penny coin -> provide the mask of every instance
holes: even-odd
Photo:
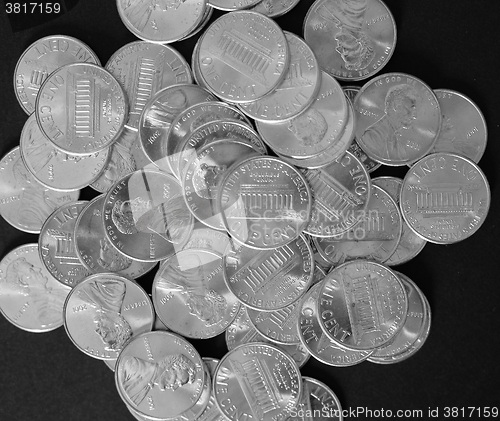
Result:
[[[139,154],[141,150],[137,133],[125,127],[109,150],[109,159],[98,177],[90,186],[95,190],[101,193],[107,192],[118,180],[138,169],[142,168],[144,160]]]
[[[193,230],[188,241],[184,247],[184,249],[194,249],[212,251],[218,253],[222,256],[230,242],[230,236],[224,231],[215,230],[207,227],[203,224],[199,222],[195,222]]]
[[[282,82],[269,94],[252,102],[240,104],[240,108],[251,118],[269,123],[273,122],[277,123],[292,119],[305,111],[316,99],[321,84],[322,76],[317,60],[309,46],[298,36],[292,33],[284,31],[290,54],[290,62]],[[291,130],[294,134],[300,130],[295,125]]]
[[[218,205],[221,210],[225,228],[233,238],[249,247],[260,249],[273,249],[286,244],[297,238],[308,224],[311,212],[311,192],[307,182],[301,173],[291,165],[277,158],[264,156],[250,158],[234,166],[221,183],[218,194]]]
[[[226,330],[225,336],[226,344],[229,351],[242,344],[258,342],[271,343],[268,339],[264,338],[260,333],[259,334],[248,318],[247,309],[245,306],[241,306],[236,318]],[[310,354],[307,350],[301,343],[295,344],[278,344],[274,343],[274,345],[292,357],[299,367],[300,369],[309,360]]]
[[[211,19],[214,10],[213,7],[209,7],[208,2],[206,8],[205,6],[205,11],[201,21],[197,27],[192,31],[184,37],[179,40],[180,41],[186,40],[187,39],[193,37],[203,30],[204,30],[207,25]]]
[[[179,52],[170,46],[141,41],[136,41],[125,45],[115,52],[108,61],[105,67],[116,79],[125,91],[128,100],[129,112],[125,125],[130,130],[138,131],[140,116],[147,102],[155,93],[163,88],[176,84],[187,84],[192,83],[192,77],[189,65]]]
[[[372,189],[369,175],[359,160],[347,151],[343,156],[337,159],[329,165],[318,169],[301,170],[311,189],[313,200],[311,218],[305,230],[307,234],[316,237],[331,237],[347,231],[357,225],[368,207]]]
[[[287,13],[293,9],[299,2],[299,0],[262,0],[250,8],[249,10],[260,13],[271,18],[276,18],[281,16]]]
[[[236,244],[228,248],[223,257],[224,274],[226,283],[231,292],[245,305],[256,310],[270,311],[284,308],[296,301],[306,292],[312,282],[314,267],[311,248],[303,236],[283,246],[268,250],[258,250]]]
[[[334,139],[326,149],[311,157],[296,159],[288,156],[277,154],[282,158],[293,165],[304,168],[314,169],[321,168],[330,164],[344,155],[353,141],[355,126],[355,118],[354,109],[351,101],[347,99],[347,106],[348,112],[347,121],[343,131],[338,138]]]
[[[300,343],[299,334],[297,324],[300,308],[298,300],[293,303],[279,310],[270,311],[259,311],[248,308],[247,313],[250,321],[259,333],[271,342],[281,344],[295,344]]]
[[[207,123],[217,120],[235,120],[244,121],[248,126],[252,126],[250,122],[237,108],[222,102],[213,101],[196,104],[181,112],[172,123],[167,140],[166,151],[171,172],[179,179],[182,174],[178,173],[180,154],[180,148],[184,140],[188,138],[197,128]]]
[[[153,300],[157,314],[163,323],[171,330],[190,338],[204,339],[213,337],[223,332],[235,318],[239,308],[239,302],[226,286],[224,280],[221,255],[211,251],[190,249],[180,251],[164,262],[156,274],[153,286]]]
[[[299,368],[292,358],[275,346],[262,343],[251,343],[242,345],[232,350],[222,358],[216,369],[213,391],[217,405],[223,414],[231,420],[238,421],[245,419],[274,420],[285,420],[298,403],[302,393],[302,381]]]
[[[91,273],[81,261],[76,252],[74,233],[76,222],[81,212],[88,202],[86,201],[77,201],[64,204],[54,211],[46,220],[42,227],[38,241],[40,259],[53,277],[66,286],[74,287]]]
[[[396,43],[396,27],[394,19],[390,11],[384,3],[380,0],[342,1],[316,0],[309,9],[304,21],[304,38],[313,50],[320,64],[321,68],[339,80],[348,81],[357,81],[371,77],[382,69],[392,56]]]
[[[143,149],[150,162],[154,164],[164,171],[170,172],[167,157],[167,141],[170,128],[176,117],[189,107],[195,104],[216,100],[214,96],[200,86],[189,84],[180,84],[171,86],[163,89],[156,93],[145,106],[140,118],[139,127],[140,140]]]
[[[255,131],[254,129],[242,122],[227,120],[217,120],[219,121],[208,122],[195,129],[188,137],[186,136],[178,147],[178,159],[176,172],[182,178],[187,164],[193,157],[197,155],[199,149],[213,141],[224,139],[232,139],[251,144],[262,154],[267,154],[267,150],[259,135]]]
[[[345,128],[348,116],[348,104],[340,86],[336,80],[325,72],[321,72],[319,91],[315,101],[303,113],[289,121],[279,123],[262,121],[257,121],[256,126],[264,141],[277,153],[299,159],[310,158],[329,148],[332,153],[333,145],[338,143]]]
[[[131,259],[125,256],[114,247],[106,237],[102,211],[105,199],[105,195],[99,195],[88,203],[82,210],[76,221],[74,236],[76,253],[86,268],[94,274],[96,273],[113,272],[131,279],[135,279],[152,270],[157,262],[143,262]]]
[[[242,160],[250,157],[260,155],[259,151],[250,144],[228,139],[212,142],[200,149],[187,166],[183,175],[182,182],[186,204],[194,217],[204,224],[214,229],[224,230],[224,225],[220,211],[217,207],[216,200],[221,180],[233,166]]]
[[[37,40],[26,49],[18,60],[14,73],[14,86],[17,100],[23,109],[27,114],[33,113],[35,109],[35,103],[38,92],[42,84],[51,73],[64,65],[79,62],[100,65],[100,61],[95,54],[88,46],[78,39],[64,35],[52,35]]]
[[[165,44],[177,41],[185,37],[198,27],[204,17],[207,4],[205,0],[181,0],[154,2],[147,2],[140,0],[117,0],[117,8],[122,21],[129,31],[142,40],[154,43]]]
[[[204,82],[201,76],[201,72],[199,62],[199,50],[200,42],[201,38],[199,38],[196,43],[193,49],[193,52],[191,58],[191,67],[193,74],[193,78],[196,84],[206,89],[208,89],[207,85]]]
[[[55,280],[39,259],[38,244],[26,244],[16,248],[3,257],[0,263],[0,311],[9,322],[21,329],[31,332],[41,333],[51,331],[63,325],[62,315],[64,303],[70,289]]]
[[[200,75],[211,91],[221,99],[233,103],[242,103],[254,101],[273,91],[283,80],[290,60],[288,47],[284,33],[278,25],[271,19],[259,13],[247,11],[237,11],[232,13],[224,14],[212,23],[201,38],[199,49],[199,65]]]
[[[99,359],[116,359],[127,342],[132,338],[145,332],[151,331],[154,320],[154,310],[148,295],[139,285],[125,277],[110,273],[103,273],[89,276],[72,289],[66,301],[64,311],[64,325],[68,335],[77,348],[89,356]]]
[[[183,247],[188,240],[193,226],[193,218],[186,206],[179,183],[170,175],[157,171],[143,169],[128,175],[121,179],[107,192],[103,210],[106,237],[116,249],[129,258],[145,262],[153,262],[168,258]]]
[[[450,244],[467,238],[477,231],[484,221],[489,209],[491,198],[490,190],[486,177],[478,166],[472,161],[459,155],[443,153],[436,153],[423,158],[412,166],[406,175],[401,189],[400,198],[401,209],[404,219],[415,233],[428,241],[439,244]]]
[[[391,73],[378,76],[363,86],[357,96],[354,105],[357,119],[355,136],[358,143],[370,158],[384,164],[392,166],[404,165],[415,161],[421,158],[431,151],[437,139],[441,126],[441,110],[437,99],[433,91],[423,82],[413,76],[401,73]]]
[[[373,354],[373,350],[350,350],[340,346],[326,335],[321,328],[318,316],[318,302],[322,285],[317,283],[303,297],[299,304],[299,316],[297,323],[299,338],[302,343],[315,359],[330,366],[341,367],[351,366],[365,361],[369,356]]]
[[[75,201],[79,198],[80,191],[61,192],[44,186],[35,179],[22,160],[19,147],[15,147],[0,160],[0,214],[4,220],[17,229],[26,232],[35,234],[39,233],[46,219],[61,206]]]
[[[298,417],[291,417],[286,421],[301,421],[305,419],[313,421],[322,421],[326,419],[336,421],[342,421],[343,419],[341,404],[339,400],[332,390],[325,384],[313,378],[303,376],[303,390],[302,397],[295,411]]]
[[[337,265],[355,259],[367,259],[383,263],[394,253],[400,241],[402,230],[402,217],[398,206],[388,193],[376,185],[372,185],[371,196],[366,210],[360,218],[360,223],[346,232],[335,237],[315,239],[317,248],[330,263]]]
[[[35,115],[39,126],[44,135],[60,150],[69,154],[78,155],[85,155],[103,150],[110,146],[116,139],[123,127],[128,111],[125,93],[117,81],[108,71],[94,64],[82,63],[77,63],[64,66],[56,70],[48,77],[40,88],[35,105]]]
[[[389,266],[395,266],[406,262],[410,260],[421,252],[427,242],[419,236],[414,233],[409,227],[407,223],[403,219],[402,224],[402,231],[401,238],[395,252],[384,263]],[[386,191],[397,204],[399,209],[399,202],[400,192],[403,182],[403,180],[396,177],[384,177],[386,176],[372,179],[372,183],[380,187]]]
[[[161,331],[145,333],[134,338],[123,349],[118,359],[115,374],[115,379],[118,391],[124,402],[136,411],[152,420],[160,420],[177,417],[194,406],[199,400],[204,388],[205,380],[205,372],[202,360],[195,348],[183,338],[175,334]]]
[[[348,150],[358,158],[363,164],[369,173],[373,172],[381,166],[381,164],[375,161],[370,158],[366,154],[357,143],[356,139],[353,139],[351,144]],[[357,86],[343,86],[342,88],[345,94],[351,101],[354,105],[355,98],[361,88]]]
[[[170,421],[192,421],[199,420],[202,413],[207,409],[210,399],[212,398],[215,406],[215,402],[211,392],[212,386],[211,375],[209,365],[213,366],[214,371],[217,364],[213,365],[213,363],[208,363],[206,358],[202,358],[205,375],[205,380],[202,393],[197,402],[189,409],[177,417],[167,419]],[[125,404],[134,417],[141,421],[151,421],[151,418],[143,415],[131,406],[127,404]]]
[[[425,309],[425,303],[422,292],[420,290],[411,279],[399,272],[395,272],[399,277],[406,291],[408,299],[408,311],[405,323],[402,329],[388,345],[376,349],[370,358],[370,361],[381,360],[385,362],[392,361],[397,362],[401,354],[404,354],[407,359],[415,343],[418,339],[426,326],[427,316]]]
[[[250,8],[252,6],[260,2],[260,0],[211,0],[207,2],[211,7],[218,10],[227,11],[233,11]]]
[[[94,182],[100,175],[108,164],[109,153],[107,149],[87,155],[70,155],[57,149],[42,133],[36,121],[35,115],[33,113],[24,124],[20,139],[20,153],[25,165],[38,182],[49,188],[61,191],[72,191],[83,188]]]
[[[340,265],[327,275],[320,291],[320,297],[318,301],[318,319],[325,334],[339,345],[354,350],[371,350],[382,346],[390,342],[403,327],[407,315],[408,302],[405,290],[399,278],[388,268],[376,262],[357,260]]]
[[[458,92],[446,89],[433,90],[438,99],[442,114],[442,124],[440,133],[431,153],[442,152],[454,153],[465,156],[476,163],[480,160],[485,150],[487,142],[487,128],[484,116],[476,104],[470,99],[464,95]]]

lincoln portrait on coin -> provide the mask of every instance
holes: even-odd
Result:
[[[364,147],[375,156],[386,159],[393,160],[408,160],[408,153],[406,143],[400,137],[402,131],[411,129],[414,121],[418,116],[419,94],[415,88],[406,84],[392,86],[388,91],[385,98],[385,112],[382,117],[366,129],[361,138]]]
[[[117,272],[128,268],[132,264],[132,260],[123,255],[119,252],[111,245],[107,239],[103,238],[99,241],[100,246],[99,251],[99,257],[97,260],[98,264],[104,269],[111,272]]]
[[[5,274],[5,280],[10,289],[21,295],[29,298],[35,310],[36,315],[39,322],[42,326],[49,326],[62,320],[62,310],[67,293],[64,289],[52,288],[48,285],[49,279],[42,273],[41,269],[33,265],[23,257],[19,257],[8,265]]]
[[[125,282],[113,280],[102,280],[90,282],[78,291],[78,296],[96,310],[96,315],[94,319],[95,331],[101,338],[107,351],[120,351],[124,344],[132,335],[132,329],[128,322],[120,313],[126,290]]]
[[[317,10],[317,13],[326,20],[333,21],[338,30],[335,35],[335,39],[337,43],[336,51],[340,54],[344,63],[344,67],[348,70],[358,71],[367,68],[372,61],[375,55],[373,42],[370,37],[366,34],[364,26],[366,8],[367,10],[368,0],[333,0]]]
[[[174,354],[165,357],[157,363],[153,363],[136,357],[126,356],[120,366],[121,381],[124,389],[128,396],[136,405],[140,405],[150,391],[155,387],[159,388],[161,391],[172,390],[174,391],[186,384],[194,383],[196,379],[196,365],[188,358],[182,354]]]
[[[322,141],[328,129],[328,124],[322,114],[315,109],[311,108],[299,116],[289,121],[288,126],[288,130],[291,131],[303,146],[313,146]]]

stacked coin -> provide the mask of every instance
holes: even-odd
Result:
[[[183,1],[164,9],[118,0],[116,5],[127,28],[144,41],[129,43],[116,52],[103,69],[88,47],[69,37],[53,36],[29,46],[16,70],[16,92],[24,110],[31,113],[22,132],[19,146],[2,159],[0,215],[18,229],[40,234],[38,243],[18,247],[2,259],[0,273],[15,300],[0,300],[0,309],[10,322],[28,331],[45,332],[63,324],[72,342],[85,354],[104,361],[115,371],[117,390],[132,415],[139,420],[190,419],[296,419],[298,411],[318,406],[341,409],[336,396],[323,384],[299,374],[310,356],[330,366],[348,366],[367,360],[382,365],[402,361],[420,349],[430,332],[430,304],[410,278],[389,268],[411,260],[430,242],[446,245],[469,237],[482,225],[491,203],[487,180],[477,164],[486,146],[486,125],[474,102],[452,90],[431,90],[423,81],[401,72],[379,75],[360,88],[338,84],[371,77],[387,63],[394,49],[396,33],[391,13],[380,0],[348,1],[316,0],[305,19],[303,39],[280,28],[270,17],[285,13],[272,3]],[[186,338],[207,339],[225,333],[229,353],[218,362],[203,360]],[[194,47],[191,71],[185,59],[167,44],[196,34],[209,21],[212,7],[230,11],[209,25]],[[409,169],[404,179],[368,175],[382,164]],[[158,262],[150,297],[138,278],[153,271]],[[79,189],[90,186],[101,194],[79,202]],[[24,69],[34,49],[39,56],[31,69]],[[314,402],[313,388],[326,397]],[[288,11],[296,3],[279,2]]]

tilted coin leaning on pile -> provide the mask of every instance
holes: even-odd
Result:
[[[342,420],[340,401],[326,385],[299,372],[310,356],[330,366],[343,367],[366,361],[385,365],[405,360],[421,348],[430,332],[431,313],[428,301],[413,280],[391,268],[417,256],[427,242],[449,244],[466,239],[480,228],[490,208],[489,184],[477,164],[486,147],[487,133],[483,116],[471,99],[450,89],[433,90],[418,78],[402,73],[378,74],[394,53],[397,28],[390,12],[381,0],[315,0],[304,21],[304,37],[282,30],[272,18],[290,10],[296,2],[281,9],[270,0],[244,2],[187,0],[164,13],[139,1],[117,1],[118,12],[126,27],[141,40],[120,47],[103,68],[90,48],[75,38],[57,35],[40,39],[25,50],[15,70],[15,90],[20,104],[29,116],[20,137],[20,145],[1,159],[0,183],[2,195],[19,200],[2,200],[0,215],[21,231],[40,234],[38,244],[24,244],[2,257],[0,309],[8,321],[29,332],[47,332],[63,325],[71,341],[85,354],[104,361],[115,373],[118,393],[137,420],[275,420],[298,419],[305,410],[327,410]],[[187,339],[208,339],[224,333],[229,351],[220,361],[200,356]],[[169,43],[189,37],[199,34],[190,65]],[[372,180],[369,174],[381,165],[410,167],[404,179],[382,176]],[[152,290],[146,292],[136,279],[156,268]],[[91,201],[79,200],[79,189],[90,186],[98,193]],[[228,11],[207,27],[213,8]],[[352,84],[370,78],[362,87]],[[53,42],[66,46],[54,51]]]

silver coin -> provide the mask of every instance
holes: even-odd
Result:
[[[277,154],[282,158],[293,165],[303,168],[315,169],[324,167],[332,163],[344,155],[350,146],[353,140],[356,120],[355,119],[354,108],[350,100],[347,99],[347,107],[348,111],[347,122],[341,135],[330,144],[328,148],[309,158],[294,159],[288,156]]]
[[[72,155],[85,155],[103,150],[111,145],[123,128],[128,111],[125,93],[117,81],[108,71],[94,64],[82,63],[77,63],[64,66],[53,72],[42,85],[36,100],[35,109],[35,115],[39,126],[44,135],[60,150]]]
[[[184,143],[183,141],[188,138],[198,128],[206,123],[212,122],[216,120],[235,120],[244,121],[247,125],[251,127],[250,121],[236,108],[223,102],[212,101],[210,102],[205,102],[193,105],[180,113],[172,123],[167,140],[166,151],[171,172],[179,179],[183,175],[178,172],[180,156],[180,149]]]
[[[83,188],[94,182],[100,175],[108,164],[109,153],[108,149],[88,155],[71,155],[60,151],[43,135],[36,121],[35,115],[33,113],[24,124],[20,139],[20,148],[21,156],[27,168],[39,183],[49,188],[61,191],[72,191]]]
[[[182,248],[188,240],[193,226],[193,217],[187,208],[182,195],[181,186],[173,177],[161,172],[147,169],[143,169],[128,175],[121,179],[107,192],[103,210],[106,237],[116,249],[129,258],[146,262],[155,262],[169,257]]]
[[[120,252],[110,243],[105,234],[105,228],[103,218],[103,211],[105,196],[101,194],[89,202],[82,210],[76,221],[74,235],[74,239],[75,251],[83,264],[92,274],[108,272],[113,272],[131,279],[137,278],[152,270],[157,262],[143,262],[131,259],[127,257]]]
[[[20,148],[16,147],[1,159],[0,164],[0,214],[4,220],[17,229],[26,232],[35,234],[39,233],[46,219],[59,207],[77,200],[80,193],[79,189],[68,192],[62,192],[43,186],[34,178],[21,159]]]
[[[381,70],[389,60],[394,52],[396,41],[396,27],[394,19],[390,11],[384,3],[380,0],[342,1],[316,0],[309,9],[304,21],[304,37],[306,41],[312,48],[318,58],[321,68],[340,80],[349,81],[355,81],[369,78]]]
[[[205,0],[180,0],[169,2],[165,0],[161,0],[160,2],[139,0],[117,0],[117,8],[122,21],[129,31],[139,38],[143,40],[155,43],[165,44],[177,41],[185,37],[197,28],[204,16],[207,3]]]
[[[226,286],[224,280],[221,255],[210,251],[189,249],[180,251],[163,263],[155,276],[153,287],[153,300],[157,314],[163,323],[171,330],[190,338],[204,339],[213,337],[223,332],[235,318],[239,308],[239,302]]]
[[[223,257],[224,274],[226,283],[231,292],[245,305],[256,310],[272,311],[284,308],[296,301],[306,292],[312,282],[314,267],[310,245],[301,235],[299,238],[283,246],[270,250],[257,250],[236,244],[229,247]]]
[[[245,9],[249,8],[257,3],[261,0],[209,0],[208,3],[211,7],[218,10],[227,11],[233,11]]]
[[[319,252],[332,264],[337,265],[356,259],[368,259],[382,263],[386,262],[395,251],[400,241],[402,230],[402,217],[398,206],[388,193],[376,185],[372,185],[371,195],[367,208],[360,219],[360,223],[346,232],[335,237],[314,239]]]
[[[81,212],[88,202],[86,201],[69,202],[61,206],[50,215],[42,226],[38,241],[40,258],[51,275],[63,284],[71,287],[75,286],[91,273],[83,264],[76,253],[74,233],[76,222]]]
[[[364,216],[372,194],[370,178],[365,168],[359,160],[348,151],[343,156],[337,159],[329,165],[318,169],[301,170],[311,189],[313,200],[311,218],[305,230],[307,234],[316,237],[331,237],[342,233],[354,228]]]
[[[393,166],[404,165],[417,160],[421,158],[431,151],[437,139],[441,126],[441,113],[438,101],[432,90],[422,81],[410,75],[399,73],[390,73],[376,77],[364,85],[356,97],[354,105],[357,119],[355,136],[358,143],[370,158],[384,164]]]
[[[215,96],[199,86],[188,84],[181,84],[165,88],[156,93],[145,106],[139,124],[139,131],[141,144],[144,151],[149,160],[165,172],[170,172],[167,156],[167,143],[170,127],[180,113],[192,105],[204,102],[216,100]]]
[[[331,155],[335,155],[337,147],[339,156],[347,148],[342,148],[340,140],[348,119],[348,104],[340,86],[336,80],[325,72],[321,72],[321,82],[316,101],[300,115],[288,121],[279,123],[274,122],[256,121],[256,128],[266,143],[277,153],[297,159],[311,158],[328,149]]]
[[[479,162],[485,150],[487,142],[487,128],[485,119],[482,113],[478,107],[471,99],[460,93],[452,90],[444,89],[433,90],[438,99],[442,114],[442,126],[437,140],[431,152],[447,152],[462,155],[477,163]]]
[[[284,78],[290,60],[287,42],[282,30],[273,20],[256,12],[244,11],[235,11],[221,16],[207,29],[201,39],[199,49],[199,63],[200,75],[210,90],[223,100],[233,103],[241,103],[253,101],[273,91]]]
[[[233,323],[226,329],[225,338],[227,347],[229,351],[242,344],[258,342],[271,343],[271,342],[259,334],[248,318],[247,309],[246,307],[242,305]],[[291,356],[300,368],[309,360],[310,354],[304,346],[301,343],[289,345],[281,344],[274,344],[279,348]]]
[[[276,18],[282,16],[290,11],[298,4],[300,0],[261,0],[256,4],[249,9],[249,10],[260,13],[271,18]]]
[[[85,62],[100,65],[100,61],[95,54],[88,46],[78,39],[64,35],[50,35],[36,41],[25,50],[17,62],[14,74],[14,86],[17,100],[23,109],[27,114],[33,113],[35,109],[35,101],[39,90],[42,84],[49,75],[58,68],[67,64],[79,62]]]
[[[302,381],[299,369],[292,358],[275,346],[262,343],[252,343],[242,345],[232,350],[222,358],[216,370],[213,390],[217,405],[223,414],[231,420],[238,421],[245,419],[271,420],[282,421],[286,419],[298,403],[302,392]]]
[[[180,40],[178,41],[182,41],[187,39],[193,37],[206,28],[207,25],[210,21],[213,14],[214,9],[207,3],[207,5],[206,5],[204,14],[201,21],[196,28]]]
[[[408,310],[406,320],[402,329],[388,345],[378,348],[370,357],[369,361],[381,360],[385,362],[398,362],[401,355],[404,354],[407,359],[414,345],[420,336],[426,326],[427,318],[423,294],[411,279],[399,272],[394,272],[398,275],[406,290],[408,301]]]
[[[191,67],[193,74],[193,78],[196,84],[204,88],[204,89],[208,89],[207,85],[204,82],[201,76],[201,73],[199,61],[199,50],[200,42],[201,38],[199,38],[196,43],[193,49],[193,52],[191,58]]]
[[[306,227],[310,218],[312,201],[310,187],[301,173],[288,163],[276,158],[263,156],[250,158],[234,166],[221,183],[218,194],[218,205],[221,210],[225,228],[233,238],[249,247],[260,249],[273,249],[288,243],[297,238]]]
[[[138,284],[124,277],[111,273],[103,273],[89,276],[72,289],[67,298],[64,308],[64,325],[69,337],[77,348],[86,354],[97,359],[116,359],[127,342],[132,338],[142,333],[151,331],[154,320],[154,310],[148,295]]]
[[[188,241],[184,247],[184,249],[194,249],[212,251],[218,253],[222,256],[230,243],[230,238],[226,232],[212,229],[199,222],[196,222],[192,232]]]
[[[425,157],[413,165],[406,175],[401,189],[400,200],[401,208],[404,219],[415,233],[428,241],[439,244],[448,244],[463,240],[477,231],[485,220],[490,205],[491,197],[490,189],[486,178],[480,168],[472,161],[459,155],[443,153],[437,153]]]
[[[91,183],[90,187],[101,193],[107,192],[118,180],[138,169],[142,168],[138,151],[141,150],[137,133],[125,127],[109,150],[109,158],[101,173],[97,179]]]
[[[313,239],[313,237],[311,237],[306,234],[303,235],[308,239],[310,245],[313,252],[313,256],[315,264],[315,271],[316,273],[316,268],[321,268],[322,272],[326,274],[330,271],[333,265],[333,264],[324,258],[319,251]],[[313,278],[313,284],[318,282],[314,281],[316,275],[314,275]]]
[[[203,363],[200,356],[193,346],[182,337],[168,332],[157,331],[142,334],[132,340],[124,347],[118,359],[115,374],[115,379],[118,391],[124,402],[136,411],[152,420],[160,420],[177,417],[194,406],[202,394],[205,382],[205,372]]]
[[[343,419],[341,404],[339,400],[332,390],[325,384],[313,378],[303,376],[303,392],[302,397],[296,410],[294,412],[298,415],[288,418],[288,421],[301,421],[305,420],[316,421],[330,420],[337,421],[342,421]]]
[[[230,170],[232,166],[243,160],[251,157],[260,155],[259,151],[250,144],[227,139],[212,142],[200,149],[187,166],[184,173],[182,180],[185,201],[187,206],[195,218],[212,229],[224,230],[224,225],[220,209],[217,208],[216,200],[221,180]]]
[[[322,82],[322,74],[313,52],[303,39],[292,33],[284,31],[290,55],[290,62],[282,82],[269,94],[252,102],[240,104],[240,108],[251,118],[269,123],[273,122],[278,123],[291,119],[306,111],[316,99]],[[304,127],[298,127],[297,123],[288,129],[300,137],[301,128],[304,132]]]
[[[315,359],[330,366],[341,367],[356,365],[366,360],[369,356],[373,354],[374,350],[350,350],[340,346],[326,335],[321,328],[318,315],[318,302],[320,295],[322,284],[316,284],[308,291],[299,303],[299,317],[297,323],[299,338],[302,343]]]
[[[410,260],[420,253],[427,242],[419,236],[414,233],[409,227],[407,223],[403,220],[402,223],[402,234],[398,245],[395,251],[385,262],[386,265],[393,266],[404,263]],[[395,177],[384,177],[386,176],[372,179],[372,183],[384,189],[399,206],[399,198],[403,180]]]
[[[258,332],[270,342],[281,344],[296,344],[300,343],[299,334],[297,324],[300,308],[298,300],[293,303],[279,310],[270,311],[259,311],[248,308],[247,313],[250,321]]]
[[[40,260],[38,250],[38,244],[25,244],[10,251],[0,262],[0,311],[9,322],[21,329],[31,332],[41,333],[51,331],[63,325],[62,315],[64,303],[70,289],[56,281],[47,270]]]
[[[193,157],[197,155],[197,151],[210,142],[223,139],[232,139],[251,144],[263,154],[267,154],[267,150],[259,135],[255,131],[254,129],[241,122],[226,120],[220,120],[206,123],[194,130],[189,137],[185,137],[178,148],[178,167],[176,173],[182,177],[184,173],[187,164]]]
[[[345,263],[328,274],[321,288],[318,303],[318,319],[325,334],[339,345],[354,350],[370,350],[383,346],[392,340],[403,327],[406,317],[408,305],[408,301],[404,287],[398,277],[388,268],[376,262],[358,260]]]
[[[176,84],[192,84],[192,77],[189,65],[179,52],[170,46],[141,41],[136,41],[125,45],[115,52],[108,61],[105,67],[118,81],[124,90],[128,98],[129,112],[125,125],[129,129],[138,131],[140,116],[146,104],[155,93],[164,88]]]

